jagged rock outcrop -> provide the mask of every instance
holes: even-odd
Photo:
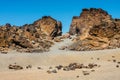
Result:
[[[11,26],[8,22],[5,26],[1,26],[0,29],[0,49],[5,48],[14,49],[18,51],[23,51],[21,50],[17,50],[20,49],[27,49],[24,51],[29,50],[33,50],[31,51],[27,51],[30,52],[39,52],[48,51],[51,46],[52,44],[53,46],[53,42],[48,39],[50,39],[55,38],[53,37],[60,36],[62,33],[62,26],[61,22],[58,22],[54,19],[49,16],[48,17],[46,16],[41,19],[36,21],[32,24],[26,24],[20,27]],[[50,37],[52,38],[49,38]]]
[[[88,34],[91,28],[95,26],[98,26],[103,24],[104,25],[106,21],[109,25],[109,22],[111,25],[111,18],[110,14],[109,16],[107,12],[101,9],[96,9],[92,8],[90,9],[83,9],[81,14],[79,15],[81,16],[76,17],[78,16],[74,17],[73,18],[72,23],[70,29],[70,34],[80,34],[81,35],[81,39],[82,37],[83,39],[89,35],[90,34]]]
[[[77,42],[76,42],[68,48],[70,48],[72,50],[96,50],[110,48],[119,48],[120,46],[120,20],[118,19],[114,19],[105,11],[101,9],[91,8],[89,9],[83,9],[81,15],[77,17],[73,17],[72,23],[70,29],[69,33],[72,35],[76,34],[80,36],[77,37],[79,38]]]
[[[37,27],[39,30],[43,32],[48,36],[54,37],[59,36],[62,34],[62,26],[61,22],[57,21],[49,16],[43,16],[45,17],[41,17],[43,18],[37,21],[35,21],[33,25]]]

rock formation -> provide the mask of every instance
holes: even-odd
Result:
[[[43,18],[39,20],[34,22],[33,24],[35,27],[36,25],[38,29],[41,29],[39,30],[43,32],[48,36],[55,37],[56,36],[60,36],[62,33],[62,26],[61,22],[55,20],[49,16],[43,16],[45,17],[41,17]]]
[[[81,15],[77,17],[73,17],[72,23],[70,29],[69,33],[72,35],[76,34],[80,36],[77,37],[79,38],[77,42],[76,42],[68,48],[70,48],[72,50],[96,50],[110,48],[119,48],[120,46],[120,20],[118,19],[114,19],[105,11],[101,9],[91,8],[89,9],[83,9]]]
[[[47,16],[43,17],[43,18],[36,21],[32,24],[26,24],[20,27],[12,26],[8,23],[4,26],[1,26],[0,29],[0,48],[2,52],[3,48],[16,49],[14,50],[19,49],[24,49],[33,50],[31,51],[27,51],[29,52],[36,51],[34,52],[38,51],[37,52],[45,51],[49,49],[49,47],[54,43],[49,40],[52,39],[57,36],[60,36],[62,33],[62,26],[61,22],[58,22],[54,19],[49,16]]]

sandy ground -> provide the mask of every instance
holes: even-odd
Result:
[[[50,49],[53,51],[42,53],[31,53],[33,54],[27,53],[18,53],[14,51],[12,51],[7,54],[0,54],[0,80],[120,80],[120,66],[117,62],[120,62],[120,49],[105,50],[93,51],[88,51],[82,52],[84,51],[79,52],[75,51],[70,51],[66,50],[64,51],[56,50],[62,43],[61,44],[57,44],[56,47],[54,46]],[[56,72],[58,73],[53,73],[49,74],[48,75],[47,70],[49,70],[49,67],[53,67],[53,68],[58,65],[64,65],[64,66],[74,62],[79,63],[85,64],[94,63],[100,65],[100,67],[93,68],[94,72],[91,72],[91,69],[77,69],[74,71],[66,71],[62,70]],[[13,64],[16,63],[24,68],[23,70],[12,70],[8,69],[8,65],[11,64]],[[91,74],[87,75],[83,75],[82,71],[87,71]],[[28,65],[32,65],[32,68],[30,69],[26,69],[25,67]],[[66,39],[66,44],[67,46],[69,42]],[[43,69],[37,69],[38,66],[42,68]],[[116,66],[116,65],[119,65],[118,69]],[[116,60],[116,62],[112,62],[114,61],[112,60]],[[99,57],[99,61],[98,59]]]
[[[0,80],[120,80],[120,68],[116,68],[116,65],[119,65],[120,67],[120,64],[116,63],[120,61],[120,49],[113,49],[113,50],[95,51],[78,52],[66,51],[66,53],[62,53],[56,54],[49,53],[35,54],[37,53],[32,54],[18,53],[13,52],[6,54],[0,54]],[[100,67],[94,68],[95,72],[91,72],[91,70],[89,69],[80,69],[73,71],[65,71],[61,70],[56,73],[49,74],[45,71],[49,70],[49,66],[54,67],[60,64],[63,65],[69,65],[67,64],[72,63],[74,62],[86,64],[91,63],[95,63],[101,65]],[[8,67],[9,64],[13,64],[16,63],[24,67],[24,69],[22,70],[9,70]],[[85,76],[82,72],[84,70],[90,72],[90,74]],[[30,65],[28,64],[32,65],[32,68],[30,69],[25,69],[25,66]],[[38,65],[39,66],[43,69],[39,70],[37,69]],[[98,57],[101,60],[97,60]],[[113,62],[113,60],[116,60],[116,62]],[[79,78],[76,77],[79,76]],[[115,57],[112,57],[113,56]]]

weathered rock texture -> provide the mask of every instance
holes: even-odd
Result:
[[[36,21],[32,24],[27,24],[20,27],[12,26],[11,25],[7,23],[5,26],[1,26],[0,29],[0,49],[6,48],[13,49],[25,49],[30,50],[27,52],[31,52],[33,51],[38,52],[45,51],[49,49],[49,47],[54,43],[49,40],[52,39],[57,36],[60,36],[62,33],[62,26],[61,22],[58,22],[54,19],[49,16],[46,16],[44,17],[43,18]]]
[[[89,9],[83,9],[81,15],[77,17],[73,17],[72,23],[70,29],[69,33],[72,35],[76,34],[80,36],[77,37],[79,38],[77,42],[76,42],[72,45],[70,47],[71,50],[96,50],[110,48],[119,48],[120,46],[120,20],[118,19],[114,19],[105,11],[101,9],[91,8]]]
[[[49,16],[43,16],[45,17],[41,17],[43,18],[39,20],[34,22],[34,26],[37,26],[38,29],[41,29],[39,30],[43,32],[48,36],[55,37],[56,36],[60,36],[62,33],[62,26],[61,22],[59,22]]]

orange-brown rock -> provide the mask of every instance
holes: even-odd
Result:
[[[26,24],[20,27],[12,26],[8,23],[4,26],[1,26],[0,29],[0,48],[8,48],[15,49],[17,50],[17,49],[21,49],[25,51],[28,50],[28,52],[36,52],[41,51],[39,52],[48,51],[52,44],[54,44],[48,39],[53,39],[54,37],[59,36],[62,34],[62,26],[61,22],[58,22],[54,19],[50,17],[44,17],[41,19],[36,21],[32,24]],[[19,51],[20,51],[22,50],[18,50]],[[25,49],[27,50],[24,50]]]
[[[101,9],[98,9],[92,8],[90,9],[83,9],[81,15],[77,17],[78,16],[74,17],[73,18],[72,23],[70,29],[70,34],[77,34],[81,35],[81,39],[82,39],[86,38],[89,34],[90,29],[95,26],[100,26],[100,25],[105,23],[103,22],[109,22],[110,24],[111,20],[111,16],[110,15],[109,16],[107,12]]]
[[[41,17],[43,18],[34,22],[34,26],[38,27],[37,28],[48,36],[54,37],[59,36],[62,34],[62,26],[61,22],[59,22],[49,16],[43,16],[45,17]]]
[[[83,9],[81,15],[77,17],[73,17],[73,18],[70,29],[69,33],[72,35],[76,34],[79,35],[79,40],[74,43],[74,44],[69,47],[72,50],[96,50],[110,48],[119,48],[120,46],[120,36],[119,38],[120,34],[120,20],[118,19],[114,19],[105,11],[101,9],[91,8],[89,9]]]
[[[96,50],[104,49],[108,48],[110,41],[109,42],[108,38],[104,38],[94,37],[90,36],[92,37],[87,37],[87,38],[83,40],[79,40],[75,42],[73,42],[75,43],[70,46],[69,47],[70,50],[85,51]]]

